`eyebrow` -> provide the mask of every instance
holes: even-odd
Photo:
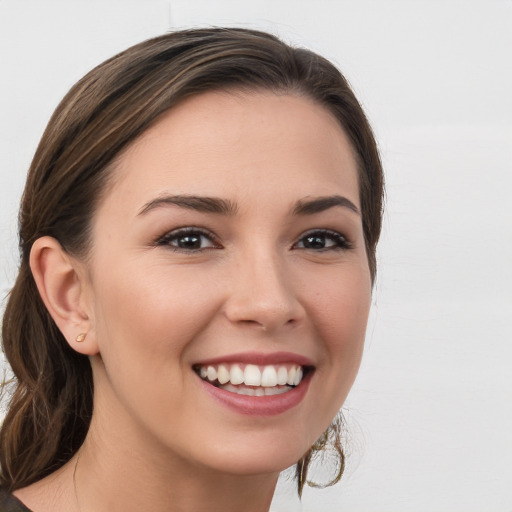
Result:
[[[293,214],[298,215],[310,215],[322,212],[336,206],[346,208],[360,215],[359,210],[355,204],[346,197],[338,195],[331,195],[333,196],[328,196],[305,200],[299,200],[293,210]]]
[[[159,207],[171,205],[206,213],[213,213],[227,215],[232,215],[236,213],[238,208],[235,203],[224,199],[212,197],[184,195],[166,195],[157,198],[149,202],[139,211],[138,215],[143,215]]]
[[[138,215],[143,215],[154,209],[165,206],[172,205],[205,213],[212,213],[224,215],[233,215],[237,213],[238,209],[237,205],[232,201],[220,198],[203,196],[181,195],[165,195],[152,200],[143,206]],[[339,195],[329,196],[299,200],[294,207],[292,211],[292,215],[310,215],[322,212],[334,207],[344,207],[360,215],[360,213],[356,205],[347,198]]]

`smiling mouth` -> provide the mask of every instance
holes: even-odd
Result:
[[[232,393],[249,396],[267,396],[283,394],[289,392],[300,384],[306,375],[312,368],[295,364],[262,365],[234,363],[236,364],[223,364],[196,365],[192,368],[202,380],[216,387]]]

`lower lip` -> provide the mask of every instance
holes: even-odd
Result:
[[[199,378],[202,387],[216,400],[239,414],[255,416],[272,416],[284,413],[298,405],[304,398],[307,392],[311,378],[313,372],[308,372],[299,385],[291,390],[281,394],[265,396],[250,396],[237,394],[214,386]]]

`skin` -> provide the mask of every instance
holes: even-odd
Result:
[[[33,511],[136,511],[149,508],[153,511],[267,511],[279,472],[296,462],[326,429],[341,406],[355,378],[360,363],[371,296],[371,286],[360,213],[342,204],[309,215],[293,213],[298,203],[328,196],[342,196],[360,209],[356,163],[346,135],[328,111],[304,97],[263,92],[244,93],[210,92],[188,99],[167,113],[120,156],[114,166],[113,182],[94,217],[91,253],[86,263],[66,255],[55,240],[47,237],[37,240],[31,255],[32,269],[45,304],[73,348],[90,356],[95,383],[95,407],[90,431],[79,455],[51,476],[16,493]],[[264,416],[242,414],[223,405],[206,393],[192,365],[210,358],[248,352],[267,354],[284,351],[309,358],[315,367],[306,395],[299,404],[281,414]],[[220,197],[235,207],[230,214],[204,212],[172,204],[148,205],[165,195]],[[209,234],[200,238],[200,249],[183,250],[169,233],[184,227],[200,228]],[[304,236],[313,230],[327,248],[308,248]],[[338,246],[339,240],[322,229],[342,234],[350,246]],[[87,334],[84,342],[74,341],[81,331]]]

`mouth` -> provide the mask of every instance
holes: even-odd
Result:
[[[286,363],[274,365],[263,365],[225,362],[218,364],[196,364],[193,368],[197,375],[205,382],[215,387],[234,394],[258,397],[281,395],[289,392],[299,386],[305,377],[313,371],[313,367],[294,363]]]

